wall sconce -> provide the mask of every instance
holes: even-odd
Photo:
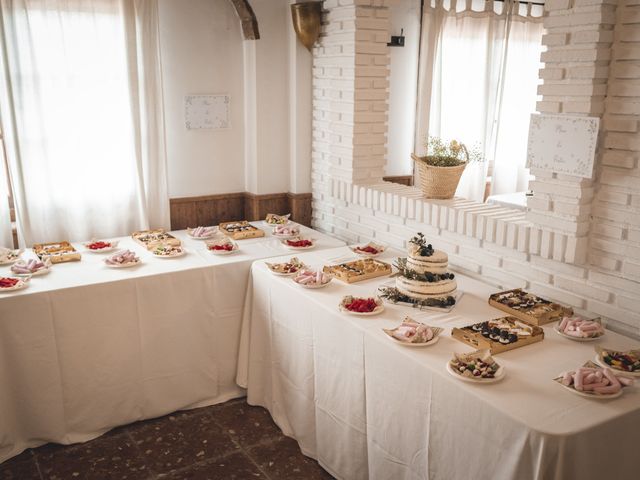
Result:
[[[291,5],[291,10],[294,29],[298,37],[305,47],[310,51],[318,38],[320,34],[321,26],[321,9],[322,1],[312,1],[310,2],[297,3]]]
[[[403,29],[401,29],[401,34],[398,36],[391,36],[391,40],[387,45],[387,46],[394,47],[404,47],[405,43],[405,38],[403,34]]]

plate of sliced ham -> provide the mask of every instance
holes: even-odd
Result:
[[[331,281],[333,277],[325,273],[321,270],[316,271],[309,269],[302,269],[292,280],[299,285],[304,288],[311,289],[315,289],[322,288],[328,285]]]
[[[559,385],[573,393],[584,397],[598,399],[611,399],[619,397],[623,392],[624,388],[633,385],[634,379],[621,373],[615,372],[610,368],[606,367],[602,368],[592,362],[587,362],[585,365],[575,370],[565,372],[554,379]]]
[[[24,277],[37,276],[49,273],[51,268],[51,261],[48,257],[43,261],[32,259],[27,260],[29,261],[21,260],[15,263],[11,267],[11,271],[15,276]]]
[[[136,266],[143,262],[133,251],[129,250],[124,250],[120,251],[104,260],[107,267],[112,268],[126,268]]]
[[[29,285],[30,277],[23,278],[9,277],[0,277],[0,293],[10,292],[18,290],[25,288]]]
[[[586,319],[576,316],[572,317],[564,317],[554,328],[555,332],[562,337],[575,341],[582,342],[588,342],[597,340],[605,335],[605,331],[599,319]]]
[[[402,324],[392,329],[383,329],[388,338],[395,343],[405,346],[412,347],[423,347],[432,345],[438,342],[439,335],[444,329],[437,327],[432,327],[413,320],[409,317],[406,317]]]
[[[212,226],[199,226],[194,228],[188,227],[187,230],[187,234],[192,238],[196,240],[205,240],[210,239],[220,234],[218,227]]]

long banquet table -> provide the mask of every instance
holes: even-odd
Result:
[[[574,342],[560,337],[547,324],[544,341],[497,355],[496,360],[507,369],[503,381],[488,385],[469,384],[453,377],[444,368],[454,352],[467,352],[473,349],[449,336],[451,328],[505,315],[487,304],[488,295],[496,289],[460,274],[456,276],[463,296],[451,313],[415,310],[402,305],[388,305],[381,315],[363,318],[339,312],[337,305],[344,295],[372,296],[387,277],[348,285],[336,280],[321,290],[304,290],[289,279],[273,276],[263,265],[255,263],[252,272],[243,321],[237,382],[247,390],[249,404],[265,406],[284,433],[297,439],[304,453],[315,458],[339,479],[565,479],[639,478],[637,449],[640,439],[640,386],[629,387],[617,400],[587,399],[567,391],[551,380],[564,370],[573,369],[594,358],[594,344]],[[395,343],[381,331],[396,326],[407,315],[445,330],[437,344],[423,348],[409,348]],[[305,263],[318,267],[350,252],[346,247],[300,255]],[[613,348],[637,348],[637,342],[609,331],[598,343]],[[399,252],[390,251],[381,259],[391,261]]]
[[[239,338],[245,292],[252,263],[257,260],[286,254],[290,257],[298,253],[287,250],[262,222],[253,222],[268,232],[266,237],[239,241],[240,251],[231,255],[217,256],[206,250],[204,242],[189,238],[184,231],[171,232],[183,241],[188,255],[173,259],[158,259],[128,237],[120,239],[120,247],[135,250],[144,263],[134,268],[110,269],[102,263],[107,254],[86,253],[80,244],[74,245],[83,255],[81,261],[54,265],[50,274],[32,278],[29,288],[0,295],[0,463],[27,448],[47,442],[67,444],[89,440],[116,426],[142,419],[157,417],[173,411],[218,403],[245,394],[235,383]],[[343,242],[303,227],[302,234],[316,238],[316,250],[341,246]],[[0,276],[11,273],[7,267],[0,267]],[[33,252],[26,252],[24,258],[33,257]]]

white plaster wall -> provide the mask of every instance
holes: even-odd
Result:
[[[391,35],[399,35],[403,27],[405,38],[405,46],[390,48],[389,122],[388,127],[388,156],[385,174],[390,175],[407,175],[413,173],[413,166],[410,156],[414,147],[415,110],[416,104],[420,31],[420,24],[421,4],[420,0],[400,0],[390,7]]]
[[[186,1],[160,0],[160,27],[164,90],[164,99],[167,146],[169,193],[172,198],[244,191],[243,114],[243,68],[242,35],[240,23],[229,0],[190,0]],[[184,125],[184,96],[188,94],[212,94],[227,93],[231,95],[231,128],[223,130],[187,130]]]

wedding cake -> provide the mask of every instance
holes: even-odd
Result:
[[[396,278],[396,288],[399,293],[413,299],[421,301],[432,299],[441,299],[451,303],[457,289],[457,285],[454,274],[447,271],[448,265],[448,257],[446,253],[438,250],[434,250],[431,244],[427,244],[423,234],[419,233],[409,241],[408,254],[407,259],[400,259],[398,264],[399,274]]]

